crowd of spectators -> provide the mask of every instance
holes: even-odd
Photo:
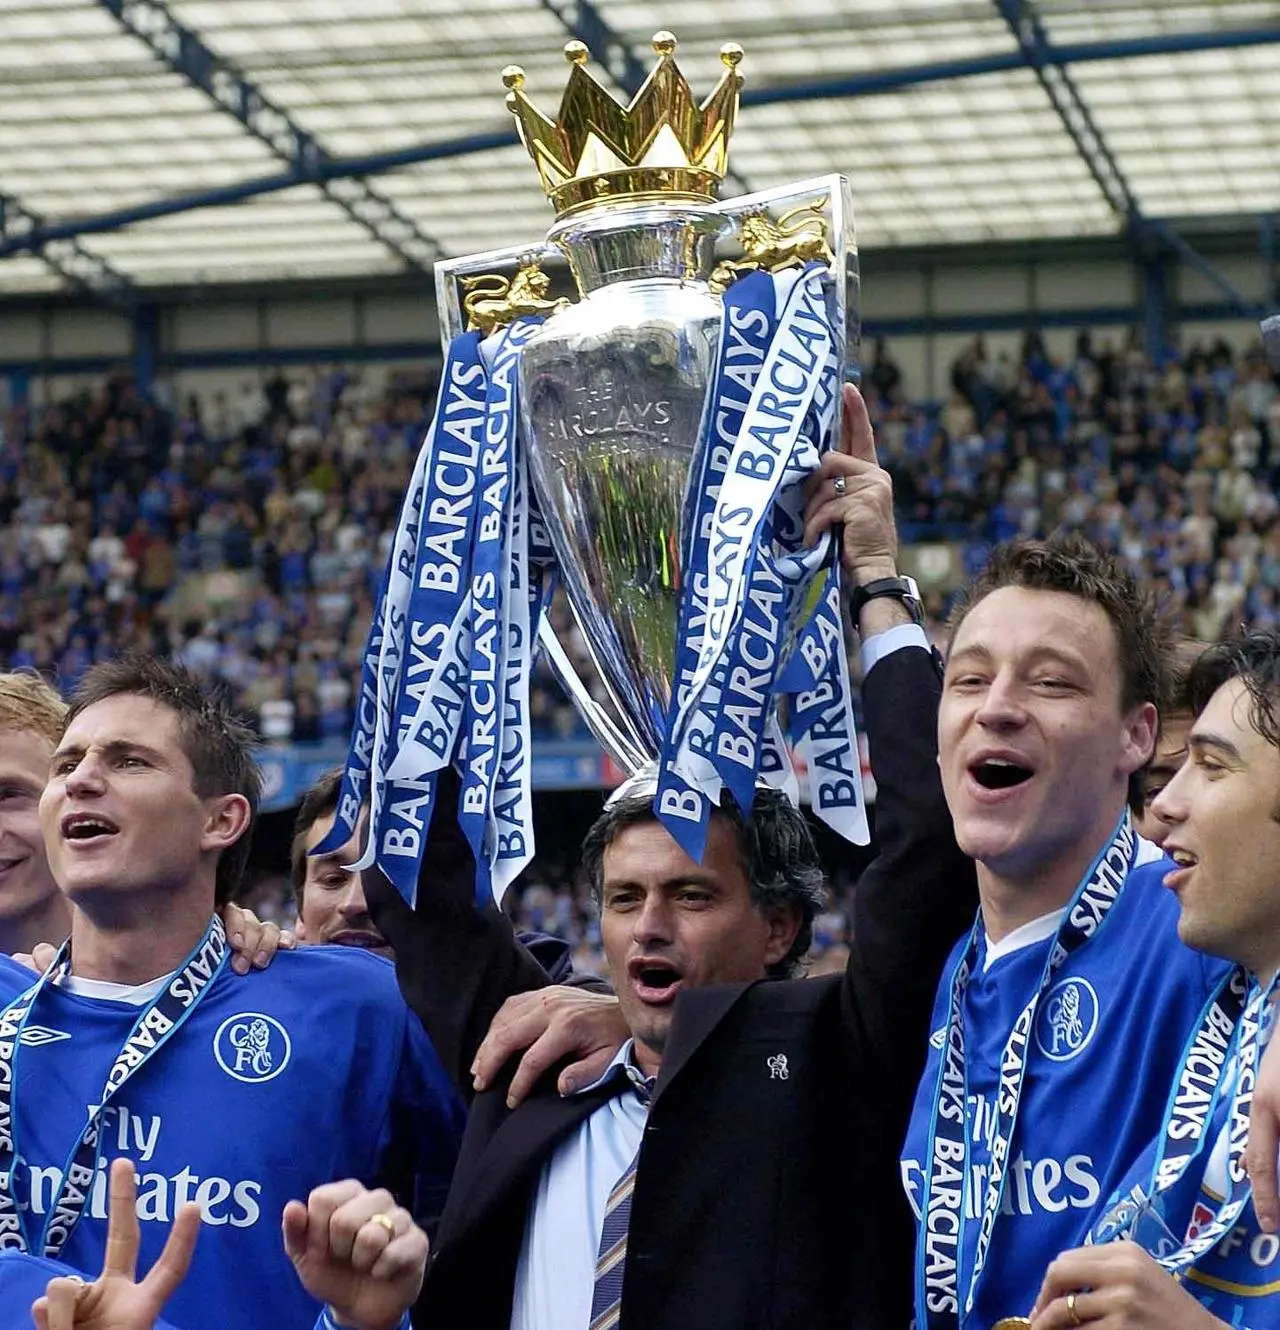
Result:
[[[334,368],[282,374],[167,411],[140,396],[125,374],[56,406],[8,413],[0,430],[0,658],[7,668],[33,667],[70,689],[91,662],[130,649],[175,656],[203,676],[229,685],[267,743],[345,737],[372,605],[416,449],[427,425],[436,385],[433,371],[398,375],[376,393],[354,372]],[[1236,352],[1220,340],[1150,357],[1135,338],[1099,342],[1082,332],[1069,359],[1054,359],[1033,331],[1018,355],[991,355],[979,335],[954,362],[946,402],[922,405],[886,345],[877,343],[864,378],[882,460],[893,474],[904,542],[944,540],[960,547],[964,568],[977,568],[994,542],[1012,535],[1076,527],[1142,569],[1188,635],[1210,641],[1241,620],[1280,626],[1280,394],[1259,346]],[[585,968],[599,965],[598,935],[583,889],[568,882],[568,865],[551,856],[538,860],[515,907],[523,925],[569,936]],[[571,737],[584,729],[543,665],[533,687],[532,722],[542,736]],[[842,961],[846,925],[838,900],[819,928],[818,966]],[[946,589],[930,594],[931,631],[941,641]],[[573,653],[585,664],[585,648],[568,633]]]
[[[1039,334],[1028,333],[1020,357],[988,355],[983,337],[976,337],[951,367],[949,396],[939,409],[913,407],[887,347],[877,347],[867,376],[880,457],[893,474],[904,541],[945,539],[961,544],[967,571],[980,566],[993,543],[1012,536],[1075,528],[1121,555],[1144,575],[1184,634],[1209,642],[1242,620],[1270,627],[1280,620],[1280,394],[1259,343],[1237,354],[1221,339],[1150,357],[1133,336],[1118,344],[1079,334],[1070,360],[1049,357]],[[946,610],[946,594],[936,594],[930,608],[940,621]]]
[[[436,385],[434,373],[400,376],[381,394],[365,392],[359,377],[337,369],[246,385],[238,397],[190,398],[172,414],[140,398],[128,377],[112,377],[96,391],[31,413],[10,412],[0,432],[0,656],[10,668],[33,667],[70,689],[91,662],[129,649],[174,656],[204,677],[228,685],[266,742],[320,740],[348,735],[362,647],[410,469],[428,422]],[[542,665],[530,702],[535,731],[560,737],[581,732],[579,720]],[[585,646],[569,632],[570,651],[585,665]],[[567,610],[558,603],[554,613],[567,629]]]

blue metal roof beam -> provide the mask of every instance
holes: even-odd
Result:
[[[1032,0],[993,0],[1012,32],[1025,63],[1033,69],[1085,164],[1118,218],[1122,221],[1138,254],[1157,258],[1161,250],[1172,251],[1215,286],[1246,315],[1253,317],[1259,312],[1212,263],[1166,222],[1147,218],[1105,140],[1068,69],[1070,60],[1064,49],[1053,45]],[[1273,40],[1280,39],[1280,28],[1273,29]]]
[[[1261,318],[1267,311],[1266,306],[1250,300],[1230,281],[1212,261],[1202,254],[1171,225],[1162,219],[1143,218],[1142,231],[1156,242],[1177,254],[1182,261],[1197,272],[1220,291],[1228,303],[1234,305],[1242,316],[1249,318]]]
[[[222,187],[165,197],[109,212],[50,224],[20,239],[0,237],[0,258],[35,248],[51,239],[108,232],[149,220],[215,206],[225,206],[294,187],[347,177],[373,176],[417,164],[503,148],[519,142],[513,128],[505,128],[373,154],[348,157],[328,157],[300,169],[256,177]],[[1020,48],[982,56],[881,71],[744,89],[742,105],[765,105],[888,94],[916,86],[1026,68],[1026,60]],[[1071,64],[1273,44],[1280,41],[1280,26],[1166,34],[1130,39],[1052,47],[1046,57],[1052,61]]]
[[[597,61],[604,66],[630,99],[634,98],[649,73],[648,67],[631,46],[612,26],[591,0],[541,0],[543,7],[556,16],[571,36],[583,42]],[[724,178],[739,194],[755,192],[740,174],[729,167]]]
[[[425,233],[388,198],[360,176],[347,172],[320,177],[317,170],[331,158],[314,136],[299,127],[285,110],[275,104],[230,63],[207,46],[197,33],[179,22],[159,0],[98,0],[126,31],[139,39],[168,66],[206,94],[221,109],[232,115],[290,167],[298,185],[314,180],[331,201],[411,269],[425,271],[447,253],[437,240]]]
[[[996,7],[1010,28],[1025,62],[1033,70],[1084,162],[1115,213],[1126,222],[1134,222],[1142,216],[1139,205],[1118,164],[1106,143],[1066,66],[1055,52],[1039,16],[1030,0],[995,0]]]
[[[33,252],[67,283],[127,313],[133,313],[138,301],[137,289],[128,277],[113,267],[107,260],[85,248],[75,236],[42,238],[47,226],[44,218],[28,209],[15,197],[0,192],[0,252],[6,252],[11,242],[20,249]]]

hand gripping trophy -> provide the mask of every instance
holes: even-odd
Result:
[[[788,737],[806,757],[814,810],[850,840],[865,842],[867,831],[841,614],[839,557],[829,536],[813,549],[803,546],[803,483],[839,431],[840,387],[858,347],[857,266],[848,182],[837,175],[717,203],[738,106],[742,48],[725,44],[719,84],[698,104],[674,59],[676,38],[662,31],[652,40],[657,63],[629,106],[621,106],[591,74],[582,42],[565,47],[571,72],[555,121],[530,102],[520,68],[503,70],[508,102],[557,218],[544,241],[442,262],[435,269],[446,357],[435,415],[412,474],[365,652],[360,699],[332,843],[344,844],[367,802],[370,828],[361,868],[376,862],[410,899],[442,768],[460,771],[459,819],[477,858],[479,890],[500,897],[533,854],[528,685],[536,651],[543,650],[598,741],[653,794],[657,816],[690,855],[700,859],[710,812],[726,790],[747,809],[760,781],[797,792]],[[551,628],[544,609],[560,585],[608,698],[598,702]]]

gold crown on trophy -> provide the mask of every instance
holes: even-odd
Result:
[[[516,118],[522,139],[539,170],[544,190],[561,216],[587,205],[657,196],[712,200],[727,168],[728,140],[733,128],[743,77],[736,71],[744,52],[737,43],[726,43],[719,52],[726,71],[708,98],[699,106],[674,59],[677,38],[663,30],[652,38],[658,61],[628,106],[622,106],[585,68],[590,54],[584,42],[572,41],[563,48],[572,67],[556,122],[546,117],[524,96],[524,70],[512,65],[502,71],[508,106]]]

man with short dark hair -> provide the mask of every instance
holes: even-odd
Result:
[[[1243,1165],[1248,1098],[1273,1018],[1264,999],[1280,969],[1280,635],[1253,631],[1207,649],[1190,670],[1185,692],[1194,717],[1187,740],[1188,758],[1152,805],[1165,830],[1164,881],[1179,905],[1178,933],[1190,947],[1238,963],[1254,987],[1234,1044],[1228,1030],[1209,1027],[1183,1071],[1170,1085],[1146,1087],[1167,1112],[1155,1142],[1122,1182],[1093,1234],[1096,1244],[1063,1254],[1049,1266],[1033,1320],[1036,1330],[1102,1324],[1115,1330],[1219,1330],[1280,1325],[1280,1242],[1260,1231],[1248,1206],[1249,1180]],[[1190,1140],[1201,1147],[1180,1171]],[[1135,1241],[1105,1244],[1102,1238],[1126,1235]]]
[[[362,815],[349,842],[322,854],[312,853],[331,831],[337,810],[342,773],[341,767],[327,772],[306,792],[297,812],[291,846],[291,878],[297,910],[296,936],[301,943],[357,946],[392,959],[392,950],[369,915],[361,874],[347,868],[359,859],[366,818]],[[564,940],[546,935],[520,932],[520,942],[533,954],[555,984],[574,980],[569,946]],[[586,988],[598,987],[593,977],[581,976],[576,982]]]
[[[1166,1088],[1175,1079],[1188,1035],[1226,979],[1226,969],[1178,943],[1176,904],[1161,885],[1169,862],[1134,830],[1131,814],[1142,807],[1142,772],[1154,748],[1167,647],[1155,608],[1127,570],[1080,536],[1014,542],[996,551],[954,615],[939,717],[942,780],[960,846],[976,860],[981,906],[977,923],[949,960],[935,1006],[930,1054],[903,1153],[903,1179],[919,1216],[915,1315],[922,1330],[986,1327],[1030,1312],[1043,1271],[1058,1252],[1083,1240],[1098,1204],[1114,1190],[1160,1128]]]
[[[1189,689],[1193,667],[1206,645],[1193,639],[1184,639],[1176,648],[1171,662],[1165,689],[1165,697],[1160,707],[1160,723],[1155,752],[1143,775],[1143,804],[1134,821],[1140,835],[1161,846],[1169,830],[1153,809],[1156,799],[1181,768],[1187,758],[1187,736],[1194,718]]]
[[[429,1045],[397,995],[390,965],[349,948],[308,949],[280,954],[270,968],[243,979],[225,974],[227,946],[214,903],[234,890],[259,792],[247,731],[230,710],[191,675],[159,661],[135,658],[91,668],[76,695],[39,806],[50,867],[71,905],[71,940],[34,987],[30,971],[0,957],[0,1120],[12,1127],[0,1140],[0,1234],[6,1244],[86,1270],[99,1267],[106,1228],[104,1159],[126,1155],[138,1170],[143,1260],[154,1261],[171,1216],[188,1200],[199,1205],[204,1225],[191,1272],[166,1314],[185,1330],[310,1325],[318,1309],[294,1278],[276,1227],[286,1201],[340,1177],[373,1178],[389,1145],[397,1108],[410,1112],[423,1149],[435,1148],[442,1181],[452,1167],[461,1112]]]
[[[296,815],[290,855],[290,874],[297,914],[294,934],[303,944],[331,944],[363,947],[390,958],[393,952],[369,916],[360,874],[347,868],[359,858],[362,831],[359,827],[349,843],[320,854],[312,853],[330,832],[337,811],[342,768],[326,772],[305,794]]]
[[[1198,1022],[1217,1017],[1227,991],[1228,968],[1191,951],[1177,940],[1177,906],[1161,884],[1172,863],[1132,831],[1126,805],[1140,795],[1139,774],[1152,749],[1160,682],[1161,632],[1153,611],[1130,576],[1099,550],[1076,537],[1017,543],[999,551],[956,615],[938,722],[942,778],[960,845],[977,859],[981,908],[977,924],[949,961],[934,1013],[929,1058],[904,1151],[903,1180],[922,1220],[918,1243],[917,1324],[930,1330],[960,1324],[976,1328],[1027,1317],[1045,1269],[1059,1252],[1084,1240],[1101,1204],[1160,1130],[1168,1093]],[[536,1021],[520,1019],[518,1039],[503,1030],[482,1071],[535,1037],[550,1050],[579,1046]],[[840,521],[856,517],[854,498],[839,503]],[[867,693],[868,722],[876,721],[877,696]]]
[[[70,909],[51,872],[39,819],[39,801],[48,778],[50,758],[67,722],[67,706],[57,692],[33,672],[0,673],[0,953],[27,961],[34,949],[48,947],[51,960],[54,945],[65,939],[70,929]],[[290,945],[273,922],[264,923],[225,898],[219,906],[234,951],[230,965],[239,973],[246,973],[252,964],[266,965],[279,945]]]

